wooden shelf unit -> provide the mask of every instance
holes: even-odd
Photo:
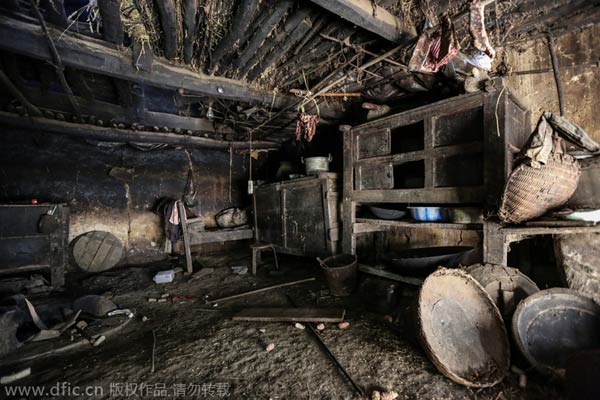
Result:
[[[425,224],[408,221],[391,221],[356,218],[357,205],[372,203],[390,203],[436,205],[474,205],[494,210],[499,203],[505,182],[512,169],[514,157],[525,143],[530,133],[530,113],[507,87],[497,79],[488,91],[462,95],[352,127],[346,126],[340,127],[344,134],[343,229],[342,247],[344,252],[356,254],[355,234],[382,231],[394,226],[406,228],[457,229],[484,230],[482,224]]]

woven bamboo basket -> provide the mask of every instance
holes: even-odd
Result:
[[[553,209],[561,206],[566,203],[576,190],[580,174],[580,169],[577,161],[567,154],[560,154],[553,152],[546,163],[537,168],[533,167],[527,163],[522,163],[512,172],[506,184],[499,212],[499,217],[503,222],[518,224],[541,216]]]

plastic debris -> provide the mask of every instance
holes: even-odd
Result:
[[[154,276],[153,281],[157,284],[171,283],[174,279],[175,275],[175,271],[173,270],[168,270],[164,271],[160,271]]]
[[[485,71],[490,71],[492,68],[492,59],[489,55],[482,51],[477,50],[470,56],[465,58],[464,61],[469,64],[473,65],[475,67]]]
[[[305,328],[305,326],[303,324],[299,323],[295,323],[295,328],[302,330],[306,329]]]
[[[247,274],[248,270],[248,266],[244,265],[240,265],[242,266],[234,266],[230,267],[232,273],[239,275],[243,275]]]

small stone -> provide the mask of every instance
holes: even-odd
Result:
[[[381,395],[381,400],[394,400],[398,398],[399,396],[399,394],[398,393],[394,391],[389,391],[391,392],[383,392]]]
[[[338,328],[343,330],[347,329],[350,325],[350,323],[348,322],[342,322],[338,324]]]
[[[316,328],[317,330],[322,331],[325,329],[325,325],[323,323],[319,323]]]
[[[525,389],[527,385],[527,377],[525,374],[521,374],[520,376],[519,374],[519,387],[523,389]]]
[[[266,329],[262,328],[263,329],[259,329],[259,332],[263,334],[266,333]]]
[[[373,391],[371,396],[371,400],[381,400],[381,393],[378,391]]]
[[[303,324],[299,323],[295,323],[295,328],[302,330],[306,329],[305,328],[305,326]]]
[[[393,322],[393,317],[389,315],[384,315],[383,320],[384,318],[384,321],[391,323]]]
[[[142,322],[146,322],[150,319],[148,317],[144,316],[142,316]]]
[[[271,344],[268,344],[265,350],[267,351],[265,352],[270,352],[275,349],[275,344],[273,343],[269,343]]]

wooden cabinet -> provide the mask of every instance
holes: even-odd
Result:
[[[512,163],[512,154],[520,149],[529,134],[529,118],[526,111],[507,89],[500,100],[497,92],[468,94],[387,117],[351,128],[346,139],[346,149],[353,185],[349,188],[353,199],[366,202],[371,201],[395,203],[484,203],[488,194],[491,201],[498,192],[496,187],[503,184]]]
[[[321,173],[317,176],[308,177],[275,183],[261,185],[255,188],[254,199],[255,225],[255,234],[258,241],[273,244],[278,252],[303,256],[324,256],[336,253],[338,240],[338,208],[337,173]]]
[[[63,204],[41,204],[37,205],[0,205],[0,279],[17,277],[24,278],[34,275],[42,275],[49,282],[52,289],[60,289],[64,284],[64,268],[67,263],[68,252],[69,208]]]
[[[505,182],[511,171],[514,157],[530,135],[530,117],[528,111],[511,92],[508,88],[501,86],[500,81],[494,81],[499,87],[494,90],[463,95],[352,127],[344,126],[344,181],[343,198],[344,252],[354,253],[355,210],[358,203],[440,204],[445,205],[481,205],[493,210],[499,203]],[[384,230],[380,227],[373,227],[371,231]],[[367,227],[361,226],[360,230],[370,231]]]

